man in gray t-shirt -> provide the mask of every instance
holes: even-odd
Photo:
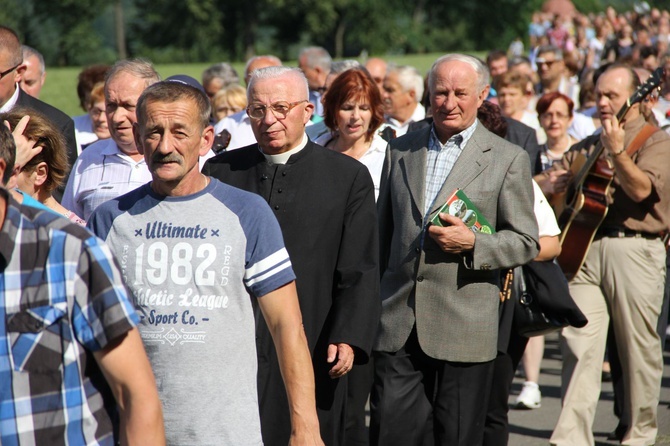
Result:
[[[133,291],[140,314],[140,332],[155,374],[164,409],[167,440],[169,444],[213,445],[217,444],[262,445],[257,399],[255,335],[253,304],[260,307],[270,328],[280,356],[293,425],[293,440],[322,446],[314,398],[314,379],[300,314],[292,269],[277,221],[263,199],[200,174],[197,157],[210,149],[214,136],[212,127],[208,126],[209,102],[197,81],[183,75],[148,87],[138,101],[138,123],[134,130],[138,148],[143,154],[154,181],[96,208],[88,222],[92,230],[111,245],[120,263],[124,280]]]

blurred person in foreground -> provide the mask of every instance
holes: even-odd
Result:
[[[138,319],[128,290],[123,285],[119,267],[106,245],[83,228],[49,211],[19,204],[4,188],[0,188],[0,339],[3,345],[10,346],[0,353],[0,403],[3,409],[0,415],[0,443],[10,445],[137,444],[161,446],[165,444],[162,413],[154,378],[136,327]],[[0,127],[0,175],[5,185],[12,175],[17,149],[12,134],[3,123]],[[23,122],[17,129],[20,137]],[[24,276],[25,280],[11,279]]]

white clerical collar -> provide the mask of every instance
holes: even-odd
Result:
[[[307,144],[309,140],[306,134],[303,134],[303,138],[300,144],[294,148],[286,152],[281,153],[276,155],[272,155],[264,153],[259,145],[259,149],[266,159],[269,162],[273,164],[285,164],[292,155],[297,153],[301,151]]]
[[[19,94],[19,86],[18,82],[15,86],[15,91],[14,93],[6,103],[1,107],[0,108],[0,113],[5,113],[10,111],[14,107],[18,100]]]

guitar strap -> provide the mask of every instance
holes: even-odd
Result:
[[[645,124],[641,130],[636,136],[626,149],[627,154],[632,157],[641,147],[647,140],[653,134],[660,129],[650,124]]]

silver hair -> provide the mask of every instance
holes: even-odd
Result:
[[[24,63],[27,58],[31,56],[35,56],[38,60],[39,64],[40,74],[44,74],[46,69],[44,60],[43,56],[40,52],[35,49],[31,47],[26,45],[21,45]]]
[[[236,70],[228,63],[222,62],[213,65],[204,70],[202,74],[202,86],[209,84],[213,79],[221,79],[223,82],[223,88],[232,84],[239,84],[239,76]]]
[[[424,88],[424,84],[423,77],[419,71],[414,67],[406,65],[391,65],[387,70],[387,75],[391,73],[396,73],[398,81],[403,91],[414,91],[416,101],[419,102],[423,96]]]
[[[489,84],[490,73],[485,63],[476,57],[468,55],[456,53],[452,53],[439,57],[433,64],[429,72],[429,87],[431,90],[434,88],[435,74],[439,66],[446,62],[457,61],[465,63],[471,66],[477,75],[477,84],[476,86],[479,92],[483,91]]]
[[[351,59],[346,60],[332,62],[329,74],[340,74],[349,69],[362,67],[358,61]]]
[[[313,68],[320,67],[325,71],[329,71],[331,67],[332,61],[331,57],[327,50],[321,47],[315,46],[310,47],[306,47],[301,50],[299,55],[298,60],[305,58],[305,63],[309,68]]]
[[[108,85],[110,81],[116,76],[122,73],[128,73],[145,81],[145,88],[161,80],[160,76],[155,69],[149,60],[138,58],[117,61],[109,70],[105,78],[105,84]]]
[[[304,91],[302,95],[306,101],[309,97],[309,89],[307,80],[302,71],[297,68],[282,66],[274,66],[272,67],[267,67],[254,70],[250,79],[247,91],[247,96],[249,96],[255,82],[259,80],[277,79],[277,78],[289,75],[294,77],[300,80],[301,84],[304,84]]]

